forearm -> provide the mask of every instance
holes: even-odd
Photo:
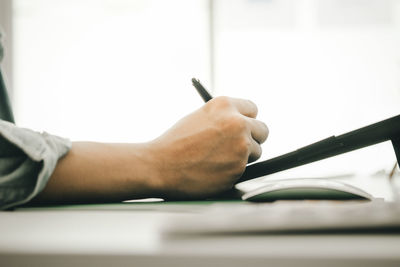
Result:
[[[149,143],[137,144],[110,144],[86,142],[75,142],[67,155],[59,161],[55,170],[43,192],[35,200],[41,202],[99,202],[120,201],[130,199],[160,196],[160,185],[159,176],[150,147]]]

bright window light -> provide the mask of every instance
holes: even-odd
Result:
[[[363,1],[343,0],[220,0],[215,2],[215,80],[218,93],[253,99],[259,106],[259,118],[265,121],[270,129],[270,135],[267,143],[263,147],[263,159],[279,155],[331,136],[340,134],[400,114],[400,2],[387,0],[367,0]],[[345,155],[303,168],[305,174],[335,170],[340,172],[364,170],[369,173],[380,168],[391,168],[395,161],[395,156],[390,144],[384,144]]]
[[[135,142],[146,141],[159,135],[184,115],[201,106],[202,102],[192,87],[191,80],[193,76],[208,80],[209,74],[208,5],[208,1],[198,0],[58,0],[16,0],[14,4],[15,12],[14,22],[15,28],[15,83],[16,117],[18,124],[27,127],[46,131],[76,140],[91,140],[121,142]]]

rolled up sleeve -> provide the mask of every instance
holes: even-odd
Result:
[[[71,143],[69,140],[46,133],[40,133],[24,128],[20,128],[9,122],[0,119],[0,209],[5,209],[29,202],[43,190],[55,168],[58,160],[66,154],[71,148]]]

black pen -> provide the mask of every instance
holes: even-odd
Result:
[[[198,79],[192,78],[192,83],[193,85],[204,101],[205,102],[207,102],[213,98],[212,96],[204,87],[200,82]]]

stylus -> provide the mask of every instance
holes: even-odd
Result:
[[[198,79],[192,78],[192,83],[194,87],[195,87],[197,91],[204,101],[205,102],[207,102],[213,98],[212,96],[204,87],[200,82]]]

